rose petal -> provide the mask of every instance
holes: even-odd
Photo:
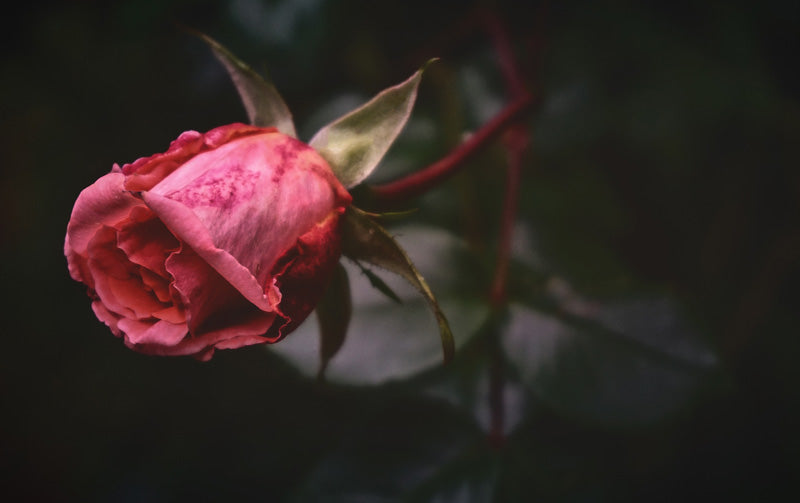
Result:
[[[99,301],[94,301],[91,305],[92,309],[99,320],[107,325],[116,336],[122,336],[121,332],[118,327],[118,324],[120,317],[110,311]]]
[[[204,134],[193,131],[184,132],[172,143],[166,152],[139,159],[133,163],[124,165],[120,170],[127,176],[125,184],[126,190],[137,191],[149,190],[189,159],[201,152],[215,148],[235,138],[263,132],[265,129],[239,123],[235,123],[213,129]],[[268,130],[275,131],[275,127]]]
[[[167,346],[160,344],[147,344],[143,343],[133,344],[126,340],[126,345],[136,351],[146,354],[165,356],[174,356],[193,355],[205,362],[212,357],[215,345],[220,344],[224,345],[219,349],[226,349],[242,347],[248,345],[270,342],[268,338],[253,334],[231,335],[228,330],[217,331],[200,337],[186,337],[179,343],[173,346]],[[246,329],[250,331],[263,333],[264,327],[260,320],[253,320],[253,324],[246,326],[241,326],[240,329]],[[225,345],[225,341],[232,338],[238,340],[238,346]]]
[[[202,338],[212,334],[224,334],[228,336],[243,335],[263,335],[268,329],[275,318],[275,313],[263,311],[249,301],[223,277],[190,248],[184,246],[180,251],[172,254],[166,262],[167,269],[174,278],[174,287],[181,295],[188,310],[187,316],[190,330],[193,338]]]
[[[195,131],[188,131],[183,133],[175,140],[171,144],[167,152],[156,154],[152,156],[138,159],[133,163],[124,165],[121,169],[123,173],[127,175],[126,182],[126,189],[134,191],[148,190],[181,165],[187,159],[201,150],[203,145],[203,136]]]
[[[90,241],[101,227],[105,225],[113,225],[122,220],[130,213],[131,209],[137,206],[144,206],[141,200],[124,191],[123,186],[125,177],[119,173],[109,173],[82,191],[75,203],[67,229],[65,241],[65,251],[71,276],[76,280],[87,282],[91,288],[83,261],[87,256],[87,248]]]
[[[169,347],[176,346],[186,335],[188,331],[187,327],[185,323],[175,324],[162,320],[154,322],[152,320],[146,321],[135,320],[127,318],[119,319],[118,326],[124,332],[126,343],[135,344],[149,344]]]
[[[275,273],[283,298],[277,309],[285,320],[274,323],[267,335],[278,340],[301,324],[313,310],[323,295],[325,289],[320,285],[326,285],[338,261],[340,254],[341,236],[338,230],[340,215],[334,209],[327,218],[299,237],[295,246],[279,262],[288,262]]]
[[[105,283],[116,299],[133,312],[135,317],[139,319],[152,317],[152,313],[165,309],[165,305],[159,301],[150,291],[146,290],[140,278],[134,277],[125,280],[121,280],[113,277],[106,277]]]
[[[141,275],[141,279],[144,285],[151,290],[158,300],[163,303],[173,302],[175,299],[171,294],[169,288],[169,283],[167,279],[145,268],[140,268],[139,273]]]
[[[146,203],[167,225],[173,233],[194,250],[209,265],[213,268],[245,297],[249,301],[263,311],[269,312],[274,309],[274,305],[262,286],[246,267],[242,265],[227,252],[216,247],[213,242],[206,228],[190,209],[177,202],[150,192],[144,192],[143,196]]]
[[[250,294],[218,264],[206,256],[215,250],[223,250],[247,269],[260,285],[267,283],[270,271],[279,257],[294,244],[298,237],[324,218],[335,207],[343,208],[350,200],[350,196],[336,180],[324,160],[313,150],[296,140],[278,133],[265,133],[239,139],[194,157],[143,196],[146,202],[176,235],[190,245],[249,298]],[[197,224],[203,227],[210,242],[199,242]],[[195,215],[194,226],[188,227],[186,220],[189,212]],[[165,198],[174,204],[165,204]]]
[[[76,254],[85,255],[88,244],[98,229],[104,225],[113,225],[126,218],[134,207],[143,205],[142,201],[123,190],[124,176],[119,173],[110,173],[100,178],[93,184],[82,191],[78,197],[74,206],[67,230],[67,247]]]
[[[94,287],[99,298],[108,309],[124,317],[141,318],[149,318],[154,311],[159,311],[167,307],[157,299],[153,293],[147,289],[138,273],[139,267],[129,262],[123,252],[116,247],[115,242],[116,231],[108,227],[101,227],[90,242],[88,248],[91,259],[87,260],[89,270],[94,281]]]
[[[251,345],[264,343],[273,341],[266,337],[254,335],[241,335],[233,337],[224,338],[213,346],[217,349],[235,349]]]
[[[153,313],[153,317],[175,324],[186,323],[186,316],[185,311],[177,306],[173,305],[165,309]]]
[[[143,205],[140,207],[134,208],[129,216],[130,223],[124,226],[117,234],[117,246],[124,251],[130,261],[161,275],[167,278],[167,274],[164,263],[169,253],[179,248],[180,244],[163,223],[157,219],[150,209]]]

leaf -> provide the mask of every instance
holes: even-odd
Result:
[[[353,427],[344,433],[316,466],[311,469],[292,500],[300,502],[352,502],[425,501],[482,502],[489,501],[496,477],[497,463],[483,437],[483,433],[466,417],[457,410],[437,400],[406,396],[383,402],[381,406],[361,412],[354,420]]]
[[[415,102],[418,88],[424,69],[434,60],[430,60],[406,81],[395,86],[385,89],[365,104],[320,129],[310,141],[309,145],[319,152],[321,156],[327,160],[334,172],[344,186],[349,188],[361,182],[374,170],[407,122]]]
[[[389,233],[360,210],[351,205],[345,214],[342,227],[343,237],[343,253],[350,258],[368,262],[400,275],[419,291],[427,301],[438,322],[445,364],[452,360],[455,349],[454,339],[447,320],[426,282],[404,251]]]
[[[402,304],[402,301],[399,297],[380,277],[357,261],[354,261],[356,264],[367,278],[372,286],[379,291],[398,304]]]
[[[283,133],[296,138],[297,136],[291,114],[287,106],[274,86],[249,67],[216,41],[204,34],[197,33],[211,48],[214,54],[227,70],[241,98],[251,124],[260,127],[275,127]]]
[[[639,298],[607,303],[581,301],[580,316],[562,311],[547,313],[516,304],[511,306],[509,325],[502,338],[505,355],[515,368],[525,386],[549,406],[573,420],[610,427],[626,427],[650,425],[669,418],[687,404],[704,385],[708,385],[716,367],[716,358],[671,302],[661,299],[644,299]]]
[[[321,301],[316,308],[316,312],[319,324],[320,348],[320,362],[318,372],[318,379],[322,380],[329,361],[339,350],[344,342],[351,317],[352,307],[350,287],[347,273],[341,264],[337,264],[332,278]]]

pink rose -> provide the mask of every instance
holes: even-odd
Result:
[[[310,147],[274,129],[233,123],[202,134],[192,131],[181,134],[166,151],[114,169],[79,194],[67,228],[65,251],[71,276],[87,285],[95,314],[134,350],[153,355],[193,355],[205,361],[217,350],[278,341],[300,324],[315,307],[340,256],[339,218],[352,199],[323,159]]]

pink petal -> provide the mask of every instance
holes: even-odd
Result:
[[[159,301],[165,303],[172,302],[176,300],[171,294],[169,288],[169,280],[145,268],[140,268],[139,273],[141,275],[141,279],[146,288],[150,289]]]
[[[146,354],[165,356],[173,356],[194,355],[205,362],[212,357],[215,345],[222,345],[221,349],[236,348],[249,345],[269,342],[269,339],[253,334],[244,334],[233,337],[226,331],[219,331],[206,334],[200,337],[186,337],[176,345],[170,346],[159,344],[149,344],[143,343],[133,344],[126,340],[126,345],[136,351]],[[240,327],[249,331],[262,333],[265,329],[262,323],[258,322],[248,326]],[[235,339],[237,345],[226,344],[227,339]]]
[[[143,205],[142,201],[123,190],[124,176],[119,173],[110,173],[100,178],[93,184],[83,190],[76,200],[68,226],[66,247],[75,253],[85,256],[88,244],[98,229],[104,225],[113,225],[125,219],[134,207]]]
[[[164,262],[170,252],[178,249],[180,244],[163,223],[157,219],[150,209],[143,205],[139,208],[134,208],[129,217],[130,222],[123,227],[117,234],[117,246],[124,251],[130,261],[144,267],[167,278]]]
[[[204,134],[193,131],[184,132],[172,143],[166,152],[139,159],[133,163],[124,165],[121,170],[126,176],[126,189],[133,191],[149,190],[193,156],[207,150],[213,149],[236,138],[268,131],[275,131],[274,128],[260,128],[239,123],[235,123],[213,129]]]
[[[142,321],[124,318],[119,320],[118,326],[125,333],[125,339],[127,344],[149,344],[169,347],[176,346],[186,335],[188,330],[185,323],[175,324],[162,320],[158,320],[154,322],[152,320]]]
[[[278,307],[278,311],[284,319],[279,322],[274,323],[267,335],[279,340],[302,323],[316,306],[325,291],[325,287],[340,257],[341,236],[338,230],[340,214],[334,209],[327,218],[299,237],[296,244],[280,261],[287,263],[278,271],[274,271],[283,297]]]
[[[207,340],[211,335],[212,344],[217,342],[219,337],[231,337],[241,335],[262,335],[267,331],[275,318],[275,313],[261,310],[247,299],[223,277],[190,248],[184,246],[180,251],[171,255],[166,264],[167,269],[174,278],[174,287],[182,296],[188,311],[187,315],[190,330],[193,338]]]
[[[175,201],[146,191],[142,196],[148,205],[167,225],[173,233],[194,250],[204,261],[218,272],[226,281],[232,285],[249,301],[263,311],[272,311],[274,307],[263,287],[247,268],[242,265],[226,251],[216,247],[204,225],[190,209]]]
[[[121,318],[107,309],[101,301],[94,301],[91,305],[92,309],[99,320],[107,325],[116,336],[122,336],[121,332],[118,327],[118,323]]]
[[[292,138],[278,133],[265,133],[241,138],[194,157],[142,196],[147,204],[178,237],[192,246],[195,250],[249,299],[260,307],[270,309],[262,294],[258,295],[253,286],[269,284],[269,275],[278,258],[295,243],[298,237],[324,218],[335,207],[342,207],[350,202],[350,196],[335,179],[322,158],[312,149]],[[250,273],[246,275],[236,265],[242,266]]]
[[[181,308],[177,306],[171,306],[160,311],[153,312],[153,317],[176,324],[185,323],[187,322],[185,311]]]
[[[160,302],[145,286],[138,273],[139,267],[129,262],[123,252],[116,247],[115,242],[116,231],[108,227],[101,227],[88,245],[89,254],[88,267],[94,282],[94,288],[99,298],[109,310],[124,317],[141,318],[151,317],[152,312],[161,310],[168,306]]]
[[[224,339],[214,345],[215,349],[235,349],[249,345],[260,344],[273,341],[263,336],[251,335],[241,335],[225,339]]]
[[[85,260],[87,256],[87,248],[90,241],[103,225],[115,225],[126,217],[135,206],[144,206],[141,200],[131,195],[123,190],[124,176],[120,173],[109,173],[82,191],[75,203],[67,229],[65,241],[65,254],[67,258],[70,273],[73,278],[93,286],[87,274]]]

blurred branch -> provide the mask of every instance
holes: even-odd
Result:
[[[522,124],[517,124],[507,134],[505,138],[506,148],[508,152],[508,162],[506,174],[505,196],[503,202],[503,208],[501,216],[498,249],[494,275],[489,296],[491,305],[496,308],[503,306],[507,300],[507,279],[514,225],[516,220],[523,156],[530,143],[529,138],[530,134],[527,127]]]
[[[514,54],[514,50],[506,26],[493,10],[480,7],[471,11],[431,44],[437,49],[436,54],[448,52],[459,42],[469,37],[472,33],[482,30],[489,39],[496,53],[499,67],[504,79],[511,102],[494,117],[466,140],[437,162],[397,180],[368,188],[371,198],[378,204],[393,205],[421,195],[449,178],[466,165],[465,161],[477,153],[514,124],[535,102],[534,97],[524,79],[522,68]],[[533,55],[533,63],[538,69],[544,38],[540,33],[530,37],[529,48]],[[537,17],[537,30],[542,31],[548,3],[542,2]]]
[[[795,230],[786,232],[776,239],[773,245],[766,254],[755,274],[750,287],[746,289],[735,312],[731,319],[725,346],[722,351],[729,358],[735,359],[746,345],[768,313],[784,281],[788,277],[789,273],[797,268],[800,257],[800,232]]]

